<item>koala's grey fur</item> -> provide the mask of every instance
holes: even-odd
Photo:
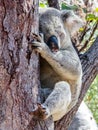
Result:
[[[96,122],[91,112],[84,102],[82,102],[73,120],[69,128],[67,129],[70,130],[98,130],[98,127]]]
[[[41,86],[44,88],[50,88],[54,90],[51,93],[45,101],[40,107],[42,111],[43,117],[45,119],[52,115],[54,121],[61,119],[76,103],[78,100],[81,88],[82,70],[81,63],[79,58],[72,44],[70,36],[73,35],[70,33],[77,31],[78,27],[78,30],[82,23],[79,17],[70,12],[69,13],[65,11],[60,11],[56,9],[50,8],[46,9],[44,9],[40,10],[40,15],[39,22],[40,32],[42,32],[44,36],[44,41],[40,42],[34,42],[33,45],[37,47],[36,50],[40,55],[41,56],[40,61],[40,70]],[[57,37],[59,44],[59,51],[54,53],[50,50],[46,43],[50,36],[51,36],[54,35]],[[75,27],[77,27],[76,30],[75,31]],[[36,108],[36,114],[37,112],[38,108],[37,110]]]

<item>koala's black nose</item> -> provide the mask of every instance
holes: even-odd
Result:
[[[57,37],[53,35],[50,37],[49,38],[47,42],[47,44],[51,50],[52,51],[58,51],[59,50],[59,46]]]

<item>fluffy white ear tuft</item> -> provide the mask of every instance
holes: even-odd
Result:
[[[63,21],[65,29],[67,28],[71,36],[74,36],[77,32],[78,30],[79,32],[79,28],[81,28],[84,24],[83,20],[72,11],[67,10],[63,10],[62,12],[61,10],[61,17]]]

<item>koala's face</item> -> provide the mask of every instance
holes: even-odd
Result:
[[[71,32],[75,32],[77,30],[76,27],[78,27],[78,29],[82,26],[80,26],[81,24],[80,23],[82,22],[79,17],[76,17],[76,15],[73,15],[73,12],[67,11],[60,11],[56,9],[52,8],[47,8],[49,9],[42,9],[41,13],[40,14],[39,23],[39,27],[40,33],[41,31],[44,35],[44,39],[45,41],[49,46],[51,50],[52,46],[55,48],[55,47],[59,49],[62,48],[64,49],[65,46],[69,46],[70,41],[71,42],[70,38]],[[53,39],[56,39],[56,41],[53,40]],[[58,46],[55,45],[59,44],[58,45]],[[49,38],[54,38],[52,39]],[[78,26],[79,24],[79,28]],[[51,42],[52,41],[52,44]]]
[[[44,35],[44,39],[47,44],[51,46],[49,47],[52,48],[52,46],[57,49],[58,49],[62,46],[59,44],[61,44],[64,38],[65,39],[66,37],[66,33],[64,29],[63,22],[61,18],[60,11],[59,11],[55,9],[51,9],[51,8],[47,10],[40,15],[39,24],[40,30]]]

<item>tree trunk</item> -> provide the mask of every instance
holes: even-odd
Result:
[[[32,118],[29,113],[34,107],[39,98],[38,88],[39,86],[39,79],[38,62],[39,64],[38,54],[35,54],[35,52],[31,53],[29,51],[28,44],[28,40],[29,36],[33,33],[38,33],[38,0],[34,0],[34,1],[30,0],[24,1],[26,0],[19,0],[15,1],[11,0],[0,0],[0,130],[29,130],[27,127],[29,124]]]

